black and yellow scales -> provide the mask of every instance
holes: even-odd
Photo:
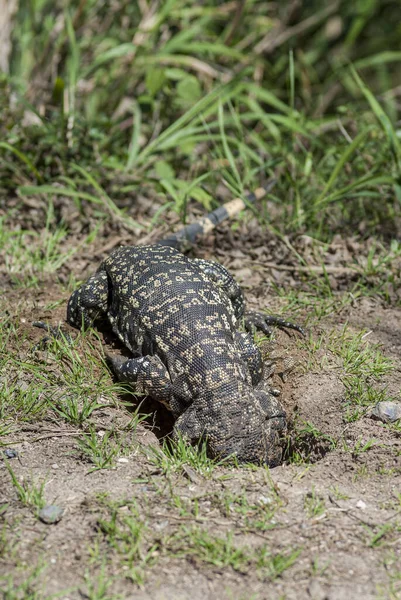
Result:
[[[269,334],[271,325],[303,331],[300,327],[277,317],[246,311],[242,290],[227,270],[221,264],[205,260],[188,258],[177,249],[183,240],[194,241],[196,237],[234,213],[234,202],[238,213],[246,204],[238,199],[221,207],[201,220],[155,245],[119,247],[102,262],[96,273],[72,294],[68,304],[67,322],[74,327],[89,327],[105,320],[130,352],[131,358],[107,357],[117,378],[132,385],[136,392],[149,395],[167,406],[175,418],[174,435],[180,434],[194,444],[205,438],[210,456],[223,457],[234,454],[240,462],[266,463],[271,466],[278,464],[281,458],[280,438],[286,426],[286,414],[270,387],[263,386],[262,356],[250,333],[257,328]],[[272,185],[256,190],[248,202],[262,196]],[[238,330],[243,324],[245,331]]]

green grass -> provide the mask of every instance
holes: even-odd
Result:
[[[113,439],[113,431],[107,431],[101,438],[93,427],[89,427],[89,432],[84,434],[76,441],[81,454],[91,462],[94,466],[94,470],[114,467],[116,459],[122,448],[122,442],[115,442]]]
[[[360,455],[369,451],[373,447],[377,446],[377,440],[371,438],[365,441],[360,437],[355,443],[352,448],[347,447],[345,443],[344,449],[352,453],[353,458],[357,458]]]
[[[62,431],[77,437],[77,448],[79,455],[93,464],[93,470],[113,467],[117,458],[132,451],[137,427],[147,417],[136,409],[132,410],[133,402],[127,400],[133,391],[111,381],[95,336],[90,333],[77,335],[74,341],[64,336],[52,339],[39,350],[34,351],[33,342],[28,347],[24,338],[18,339],[17,330],[12,327],[7,337],[13,348],[13,352],[4,353],[0,358],[0,371],[3,382],[0,393],[0,447],[12,444],[10,436],[24,429],[26,423],[41,423],[45,437],[47,431],[56,433]],[[129,411],[129,421],[122,427],[117,428],[111,427],[101,438],[94,421],[97,413],[116,409],[117,405],[121,409]],[[0,333],[7,329],[6,321]],[[40,427],[37,438],[41,438]]]
[[[94,237],[93,233],[87,236],[77,245],[71,247],[65,252],[65,245],[68,232],[65,225],[51,226],[51,223],[54,219],[54,208],[51,201],[46,210],[46,221],[44,229],[40,232],[33,230],[11,230],[7,225],[7,214],[0,219],[0,246],[5,256],[5,269],[16,286],[26,287],[38,287],[42,278],[50,274],[56,274],[61,268],[68,261]]]
[[[336,231],[350,230],[364,218],[365,232],[383,229],[399,214],[400,146],[397,129],[398,104],[393,92],[398,82],[399,33],[388,27],[398,3],[388,0],[386,18],[382,17],[381,2],[374,0],[359,14],[342,2],[324,11],[316,1],[308,4],[297,16],[303,35],[287,27],[283,40],[276,32],[278,14],[266,13],[263,1],[249,1],[231,35],[226,3],[195,6],[186,0],[170,0],[154,12],[136,3],[116,5],[112,24],[106,11],[93,0],[81,4],[75,0],[66,9],[61,2],[39,1],[32,10],[27,0],[21,0],[13,33],[9,76],[3,76],[4,104],[1,175],[5,189],[20,199],[19,206],[34,204],[44,210],[48,202],[54,202],[55,218],[51,223],[47,253],[70,226],[59,223],[61,205],[67,203],[85,219],[91,215],[138,231],[140,226],[129,210],[141,190],[163,211],[171,207],[184,221],[195,200],[209,208],[219,200],[213,191],[222,180],[233,194],[257,186],[274,167],[281,171],[279,184],[269,200],[276,206],[274,226],[281,231],[301,231],[326,240]],[[341,19],[343,34],[330,29],[335,19]],[[271,223],[271,210],[261,210],[260,219]],[[6,103],[11,92],[16,95],[12,111]],[[45,263],[57,267],[57,258]],[[379,21],[382,38],[377,37]]]
[[[151,541],[148,524],[133,501],[129,501],[117,503],[105,500],[103,503],[108,513],[98,520],[98,527],[103,539],[118,558],[119,565],[124,567],[125,576],[135,584],[143,585],[145,576],[145,569],[154,563],[157,553],[158,543]]]
[[[274,580],[295,563],[300,553],[300,548],[283,548],[278,553],[265,544],[259,544],[256,548],[243,545],[231,533],[215,534],[200,525],[179,523],[189,515],[176,505],[170,515],[177,514],[176,526],[166,534],[158,533],[159,529],[154,527],[155,515],[147,515],[142,506],[131,500],[113,501],[106,497],[99,498],[99,506],[103,514],[98,519],[98,536],[95,543],[90,550],[93,564],[102,564],[110,570],[110,565],[117,565],[128,579],[139,585],[143,585],[152,567],[156,568],[159,562],[171,558],[185,560],[222,569],[229,568],[244,574],[251,569],[256,571],[261,580]],[[100,575],[105,593],[111,583],[102,568],[103,577]],[[206,525],[208,517],[202,518],[202,499],[199,499],[199,513],[198,518]],[[260,511],[263,506],[248,506],[251,512]],[[250,531],[249,525],[245,522],[243,531]]]
[[[303,368],[310,370],[323,367],[326,371],[341,369],[341,378],[345,388],[345,396],[346,420],[351,421],[366,413],[367,409],[378,402],[391,399],[385,387],[379,384],[382,378],[394,372],[395,366],[394,362],[383,353],[383,349],[380,344],[369,341],[370,331],[360,331],[355,333],[346,323],[339,331],[337,327],[330,332],[298,340],[297,344],[309,354]]]
[[[40,565],[27,569],[21,567],[17,573],[17,578],[10,574],[0,578],[0,588],[2,592],[4,600],[51,600],[52,596],[43,593],[43,585],[42,574],[47,571],[48,566],[44,564],[38,564]]]
[[[287,445],[285,449],[284,456],[285,460],[291,463],[301,465],[309,462],[313,462],[321,458],[328,452],[337,448],[338,441],[331,436],[319,430],[313,423],[300,420],[296,418],[291,427],[287,440]]]
[[[82,457],[92,463],[94,466],[89,472],[101,469],[105,469],[114,467],[119,456],[129,455],[134,449],[130,438],[135,435],[138,425],[146,419],[147,415],[139,414],[139,407],[131,413],[132,413],[129,423],[122,428],[117,428],[106,431],[97,431],[95,427],[89,423],[86,427],[86,429],[77,439],[77,448]]]
[[[283,502],[272,485],[270,489],[264,490],[257,499],[251,501],[246,493],[235,494],[228,492],[217,497],[212,501],[219,509],[222,515],[228,518],[235,519],[237,527],[241,527],[246,531],[267,531],[275,528],[278,523],[276,517],[278,510],[283,506]]]
[[[123,596],[110,590],[114,583],[113,577],[106,573],[106,570],[103,566],[95,576],[93,573],[87,572],[85,576],[85,597],[89,600],[123,600]]]
[[[17,478],[13,470],[8,462],[4,462],[9,474],[18,498],[21,503],[31,509],[37,514],[46,504],[44,493],[46,482],[42,481],[39,485],[35,482],[31,482],[25,478],[21,483]]]
[[[300,553],[300,549],[287,549],[283,552],[273,552],[266,544],[259,546],[256,550],[243,546],[239,546],[234,542],[232,532],[222,536],[212,535],[199,527],[182,527],[170,541],[172,553],[181,557],[192,557],[199,562],[219,568],[231,567],[235,571],[246,573],[250,568],[255,569],[262,580],[274,580],[295,563]]]
[[[165,440],[161,448],[157,447],[151,447],[147,453],[150,462],[162,472],[167,475],[173,472],[182,472],[184,466],[186,465],[192,468],[204,477],[211,477],[216,467],[235,461],[235,457],[221,460],[211,459],[207,453],[207,446],[205,441],[201,441],[198,445],[194,446],[189,445],[187,441],[180,436],[173,440]]]
[[[0,560],[6,560],[7,558],[15,560],[18,555],[18,540],[12,535],[13,527],[17,525],[17,523],[11,519],[6,520],[6,516],[9,509],[9,504],[1,503],[0,508]]]
[[[321,517],[324,515],[326,507],[323,499],[318,495],[312,486],[312,490],[305,495],[304,502],[304,509],[306,513],[309,518],[316,518]]]
[[[320,371],[337,373],[345,388],[342,402],[343,420],[346,424],[351,424],[367,416],[378,402],[394,400],[382,382],[383,377],[391,375],[396,367],[394,362],[385,355],[380,344],[368,341],[370,332],[362,331],[355,333],[346,323],[341,329],[335,328],[331,331],[297,340],[297,344],[307,354],[302,368],[307,371]],[[338,436],[333,436],[321,431],[311,422],[307,422],[296,417],[291,425],[284,454],[286,461],[300,465],[318,460],[328,452],[341,447],[355,457],[369,449],[375,443],[372,439],[364,443],[359,439],[352,448],[342,439],[344,435],[338,431]],[[398,431],[398,425],[391,424],[391,430]]]
[[[3,419],[16,418],[27,421],[34,420],[50,411],[72,425],[81,426],[99,409],[114,405],[116,393],[122,391],[121,387],[111,382],[104,368],[101,355],[94,345],[87,341],[78,350],[79,338],[73,344],[65,337],[49,340],[44,351],[38,354],[31,351],[26,360],[20,360],[17,355],[4,357],[3,362],[5,385],[1,397],[1,408]],[[56,364],[62,367],[58,369],[54,368]],[[46,369],[42,369],[44,364],[48,365]]]
[[[383,355],[380,344],[374,343],[369,343],[366,339],[370,332],[362,331],[356,334],[350,332],[347,326],[345,326],[339,335],[338,332],[334,332],[329,343],[328,348],[333,354],[341,359],[345,373],[351,376],[378,378],[393,371],[395,366],[390,359]]]

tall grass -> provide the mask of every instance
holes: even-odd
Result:
[[[401,79],[399,43],[401,32],[392,25],[401,14],[399,2],[373,0],[355,5],[339,0],[324,6],[314,0],[299,7],[287,2],[276,4],[253,0],[246,2],[205,2],[197,5],[187,0],[160,2],[115,2],[111,8],[95,0],[73,0],[66,5],[60,0],[20,0],[13,30],[10,74],[3,78],[3,116],[0,171],[4,202],[13,195],[46,203],[52,198],[57,212],[58,198],[69,201],[84,215],[96,205],[96,214],[138,230],[135,198],[139,191],[149,196],[160,214],[164,206],[173,208],[184,220],[193,200],[209,209],[219,201],[214,190],[223,181],[234,194],[259,185],[275,170],[281,179],[270,201],[277,205],[275,226],[327,238],[347,224],[352,232],[363,217],[368,229],[376,232],[398,216],[400,195],[399,90]]]

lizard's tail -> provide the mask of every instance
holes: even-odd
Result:
[[[277,181],[273,178],[267,182],[265,186],[258,188],[246,196],[244,200],[241,198],[236,198],[224,204],[206,215],[199,220],[164,238],[156,243],[180,249],[185,243],[194,244],[199,236],[204,236],[216,227],[220,223],[235,216],[249,204],[254,202],[262,198],[273,188]]]

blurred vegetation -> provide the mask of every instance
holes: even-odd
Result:
[[[20,0],[13,25],[9,73],[1,75],[0,207],[6,210],[52,205],[55,220],[62,220],[66,205],[78,210],[83,219],[122,219],[129,225],[141,217],[137,202],[138,193],[154,204],[155,219],[169,208],[184,218],[195,201],[207,210],[231,196],[259,186],[274,172],[280,180],[270,199],[272,225],[283,231],[304,232],[326,240],[339,231],[390,238],[399,235],[401,190],[400,110],[401,84],[401,6],[398,0],[311,1],[207,1],[169,0],[163,2],[116,0]],[[216,194],[216,188],[223,182],[230,192]]]

